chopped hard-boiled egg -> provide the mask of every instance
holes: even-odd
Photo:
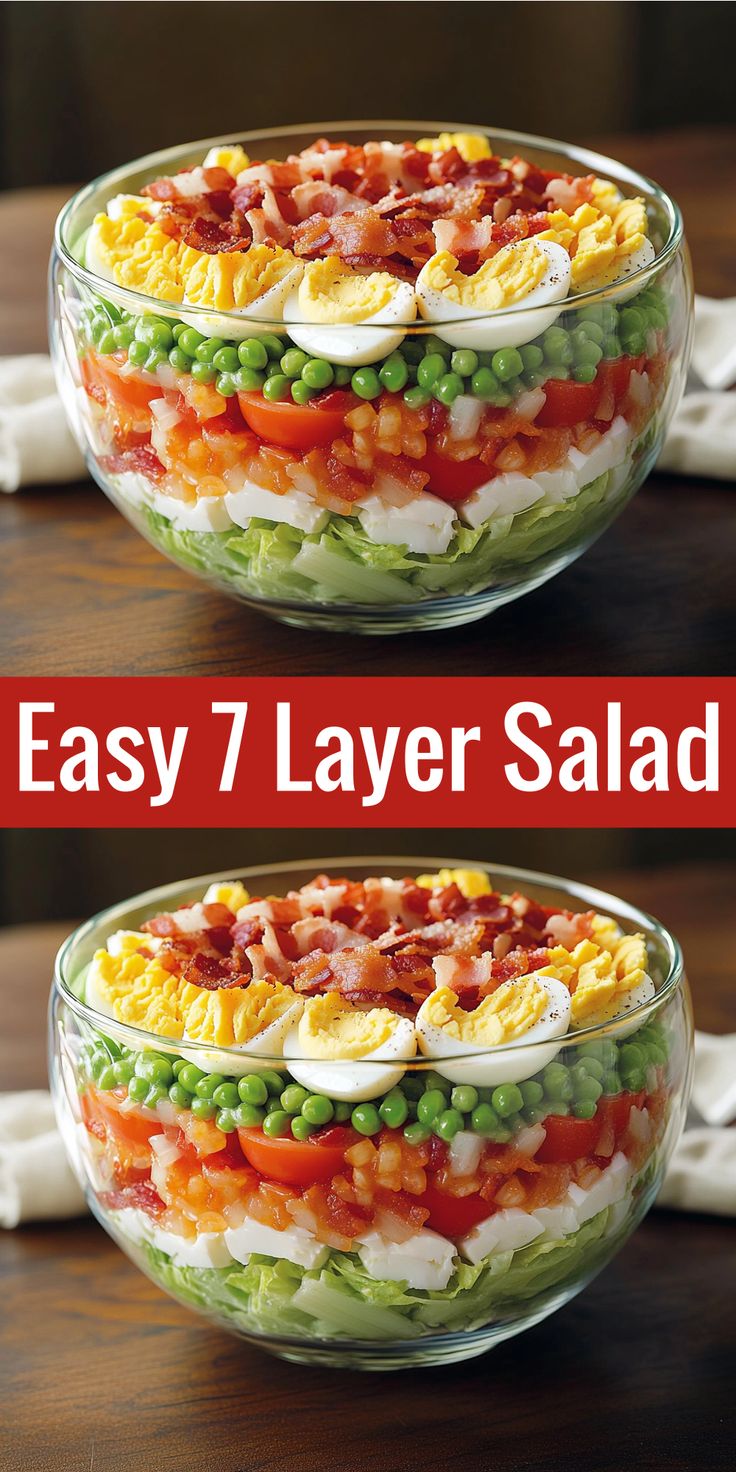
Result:
[[[420,151],[430,153],[445,152],[455,147],[465,162],[470,163],[493,156],[490,144],[485,135],[462,132],[443,132],[434,138],[422,138],[416,142],[416,148]]]
[[[358,518],[363,529],[374,543],[404,546],[411,552],[426,554],[441,554],[446,551],[454,533],[455,511],[450,504],[424,491],[407,505],[396,507],[388,504],[377,495],[366,498],[358,511]]]
[[[533,1213],[516,1209],[499,1210],[476,1225],[460,1244],[460,1254],[475,1265],[494,1252],[514,1251],[529,1244],[544,1231],[544,1226]]]
[[[88,233],[85,245],[85,263],[88,269],[106,281],[165,302],[181,303],[184,293],[181,266],[182,260],[188,248],[164,232],[156,221],[148,222],[135,213],[124,211],[116,218],[102,212],[96,216]]]
[[[375,1007],[366,1012],[354,1006],[339,993],[331,992],[307,1000],[298,1026],[294,1027],[285,1040],[284,1051],[291,1075],[305,1087],[342,1101],[358,1101],[370,1099],[396,1086],[405,1072],[404,1062],[416,1054],[416,1038],[413,1023],[386,1008]]]
[[[258,485],[248,479],[241,471],[227,472],[227,480],[231,487],[224,498],[226,509],[231,521],[246,529],[254,516],[293,526],[307,533],[318,533],[325,525],[329,517],[329,511],[322,507],[305,491],[296,489],[280,494]]]
[[[446,888],[454,884],[458,887],[465,898],[472,899],[492,892],[492,887],[488,876],[484,871],[465,869],[453,869],[445,868],[432,875],[426,874],[417,877],[416,883],[419,887],[431,889],[440,888]]]
[[[553,240],[536,237],[504,246],[472,275],[460,272],[457,258],[448,251],[437,252],[424,266],[418,276],[415,289],[420,314],[426,320],[437,325],[438,335],[454,346],[492,350],[526,343],[553,325],[560,309],[550,304],[560,302],[567,296],[571,265],[567,250]]]
[[[338,257],[333,256],[307,263],[298,289],[293,291],[286,304],[284,314],[292,340],[305,351],[343,365],[367,364],[388,355],[399,347],[405,335],[402,324],[412,323],[417,313],[413,287],[388,273],[375,271],[365,274],[351,268]]]
[[[561,946],[550,951],[550,964],[567,976],[569,970],[568,984],[572,990],[571,1013],[571,1026],[576,1029],[606,1024],[645,1004],[654,997],[656,988],[647,971],[648,959],[645,937],[638,933],[624,936],[616,942],[612,951],[602,950],[592,941],[581,942],[571,954]]]
[[[561,209],[551,212],[548,228],[537,236],[537,240],[558,243],[572,253],[570,289],[573,294],[605,288],[646,267],[654,261],[656,252],[647,235],[648,225],[645,203],[642,198],[636,197],[612,205],[613,213],[609,214],[588,203],[579,206],[571,216]]]
[[[204,254],[189,248],[182,261],[182,274],[185,284],[184,305],[210,309],[207,316],[200,317],[187,311],[186,320],[209,337],[217,335],[227,339],[242,339],[263,333],[281,332],[284,306],[287,297],[301,277],[303,266],[290,251],[277,245],[257,244],[247,250]],[[233,314],[225,319],[212,315],[217,309]]]
[[[216,145],[210,148],[203,161],[202,168],[220,167],[226,170],[236,180],[238,174],[249,166],[250,160],[240,144],[231,144],[225,145]]]
[[[377,1231],[370,1231],[361,1237],[358,1255],[368,1274],[377,1279],[406,1283],[409,1288],[434,1291],[446,1288],[453,1271],[456,1248],[452,1242],[426,1227],[417,1232],[407,1240],[399,1243],[388,1240]]]
[[[256,1070],[284,1066],[281,1061],[284,1038],[301,1014],[303,1003],[290,987],[263,979],[251,981],[247,986],[208,990],[189,984],[184,987],[181,1002],[186,1025],[185,1041],[210,1045],[206,1053],[188,1051],[188,1057],[208,1072],[217,1072],[236,1077]],[[222,1053],[211,1050],[219,1044],[232,1052]],[[235,1055],[242,1054],[242,1061]]]
[[[203,904],[216,903],[224,904],[236,917],[239,910],[249,902],[250,896],[240,880],[229,880],[225,881],[214,881],[207,889],[203,898]]]
[[[231,1266],[233,1259],[226,1242],[224,1232],[202,1232],[191,1238],[186,1238],[176,1233],[164,1230],[151,1222],[146,1237],[152,1246],[165,1253],[179,1266],[208,1269],[219,1269]]]
[[[139,954],[141,944],[150,950],[149,938],[130,931],[129,939],[120,941],[120,949],[115,955],[108,950],[97,950],[90,965],[85,982],[85,997],[89,1006],[108,1017],[160,1036],[180,1039],[184,1031],[184,1018],[182,1010],[183,981],[165,969],[156,958]]]
[[[225,1242],[229,1252],[236,1261],[247,1264],[253,1253],[263,1254],[276,1259],[284,1259],[307,1269],[320,1268],[329,1254],[329,1248],[318,1241],[306,1229],[295,1226],[279,1230],[253,1219],[246,1219],[240,1226],[227,1229],[224,1234]]]
[[[229,514],[223,496],[199,496],[192,500],[188,501],[156,491],[151,499],[152,508],[156,513],[167,517],[176,529],[216,533],[229,530],[232,526],[232,519]]]
[[[420,1051],[433,1060],[438,1071],[453,1082],[469,1082],[486,1086],[527,1079],[547,1065],[560,1049],[555,1040],[565,1035],[570,1017],[570,994],[565,984],[554,976],[538,972],[501,985],[472,1010],[461,1007],[457,993],[447,986],[438,986],[421,1006],[414,1022]]]

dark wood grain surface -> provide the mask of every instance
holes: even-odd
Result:
[[[733,485],[655,474],[613,528],[567,574],[478,624],[440,634],[385,640],[299,631],[282,627],[204,587],[149,548],[93,486],[33,489],[1,500],[0,517],[4,579],[0,633],[0,671],[9,674],[172,674],[238,674],[323,673],[343,668],[365,673],[522,674],[529,673],[730,674],[736,631],[736,523]],[[720,296],[736,292],[733,240],[736,233],[736,196],[723,185],[733,171],[736,132],[711,130],[692,134],[595,140],[607,151],[650,174],[674,193],[683,208],[699,292]],[[0,352],[43,350],[45,343],[45,268],[53,221],[63,190],[7,194],[0,199]]]
[[[310,1369],[282,1363],[207,1326],[148,1283],[91,1221],[31,1226],[0,1236],[2,1394],[0,1457],[2,1472],[399,1472],[731,1472],[736,1464],[733,1383],[736,1370],[736,1223],[655,1210],[600,1278],[558,1315],[479,1359],[450,1369],[377,1375]],[[583,876],[641,904],[676,929],[686,952],[699,1026],[718,1032],[736,1027],[732,958],[732,920],[736,865]],[[49,925],[0,932],[0,982],[22,977],[23,986],[3,987],[0,1082],[6,1088],[44,1083],[43,1013],[54,951],[64,927]]]

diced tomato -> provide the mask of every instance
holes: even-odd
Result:
[[[536,1154],[536,1160],[545,1163],[572,1162],[582,1157],[594,1155],[596,1146],[601,1133],[601,1120],[597,1114],[592,1119],[586,1120],[568,1116],[550,1115],[542,1122],[546,1133],[545,1139]]]
[[[307,1187],[315,1183],[328,1181],[343,1168],[345,1152],[361,1138],[352,1128],[337,1126],[321,1131],[304,1141],[298,1141],[289,1136],[271,1139],[258,1128],[239,1129],[238,1135],[245,1158],[263,1176],[292,1186]]]
[[[460,461],[449,458],[429,449],[424,457],[419,463],[419,468],[429,475],[428,491],[452,504],[462,502],[476,489],[490,479],[489,467],[477,458]]]
[[[543,387],[546,398],[543,406],[536,417],[536,424],[544,428],[565,426],[569,427],[584,421],[593,419],[601,397],[602,386],[597,376],[591,384],[578,383],[573,380],[550,379],[544,383]]]
[[[634,1093],[621,1093],[617,1095],[600,1097],[595,1118],[602,1124],[610,1122],[613,1127],[615,1142],[618,1143],[627,1128],[632,1107],[641,1108],[646,1097],[645,1091]]]
[[[478,1194],[461,1197],[452,1196],[439,1190],[430,1184],[425,1192],[418,1200],[419,1205],[429,1210],[428,1227],[453,1240],[459,1240],[481,1221],[492,1215],[496,1208],[493,1202],[485,1200]]]
[[[151,1119],[137,1112],[121,1113],[120,1106],[126,1097],[124,1088],[103,1092],[91,1087],[82,1096],[82,1114],[88,1129],[95,1121],[101,1121],[114,1137],[128,1145],[146,1145],[152,1136],[163,1132],[161,1123],[157,1118]]]
[[[623,357],[613,360],[604,360],[599,364],[597,372],[596,383],[600,382],[602,387],[610,386],[613,391],[615,404],[618,406],[627,392],[631,371],[641,372],[646,361],[645,355],[635,357]]]
[[[343,433],[345,416],[361,402],[349,391],[336,390],[321,395],[304,405],[298,405],[289,400],[278,402],[267,401],[260,392],[239,393],[238,400],[244,419],[253,432],[266,442],[297,451],[304,451],[329,444]]]

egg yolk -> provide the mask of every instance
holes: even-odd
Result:
[[[246,1044],[285,1014],[298,1000],[292,989],[280,983],[257,980],[242,988],[235,987],[206,990],[190,983],[184,986],[181,998],[181,1009],[185,1020],[187,1036],[195,1041],[229,1046]]]
[[[312,262],[306,267],[298,294],[299,309],[308,322],[329,324],[361,322],[389,305],[396,293],[398,280],[386,272],[373,272],[367,276],[353,270],[335,256]]]
[[[596,955],[579,957],[574,976],[566,982],[572,990],[571,1016],[574,1027],[594,1020],[605,1021],[613,1019],[621,1009],[621,1002],[627,993],[646,979],[648,959],[644,936],[639,933],[621,937],[612,951],[595,949]],[[578,947],[572,954],[571,961],[582,948]]]
[[[422,270],[422,279],[427,287],[443,295],[447,300],[462,306],[480,311],[493,311],[519,303],[542,282],[549,268],[549,260],[532,239],[508,245],[483,264],[475,274],[466,276],[458,270],[458,260],[448,251],[438,252]]]
[[[120,954],[114,957],[104,950],[97,951],[93,959],[91,973],[98,992],[111,1008],[116,1018],[126,1024],[166,1037],[181,1038],[184,1030],[184,1018],[182,1008],[182,993],[184,985],[181,979],[167,971],[155,958],[147,958],[131,948],[140,944],[137,936],[123,943]]]
[[[298,1029],[299,1043],[305,1057],[320,1059],[359,1059],[389,1041],[395,1031],[398,1020],[396,1014],[385,1008],[374,1008],[367,1012],[354,1007],[338,993],[333,992],[307,1001]]]
[[[146,222],[137,215],[124,215],[117,219],[111,219],[108,215],[100,214],[95,218],[91,230],[91,238],[97,255],[103,262],[119,285],[166,301],[181,302],[184,293],[181,265],[186,249],[182,244],[164,233],[156,222]]]
[[[459,132],[455,133],[444,132],[435,138],[424,138],[417,141],[416,147],[419,151],[431,153],[448,151],[454,147],[465,162],[469,163],[493,156],[488,139],[483,135]]]
[[[415,882],[420,887],[429,889],[446,888],[453,884],[457,885],[464,897],[470,899],[493,892],[487,875],[481,871],[445,868],[433,875],[427,874],[418,876]]]
[[[240,881],[219,883],[211,886],[207,893],[207,902],[224,904],[233,914],[237,915],[238,911],[249,903],[250,895]]]
[[[548,1002],[547,992],[534,977],[524,977],[504,984],[483,1000],[474,1011],[466,1011],[460,1007],[457,994],[448,987],[439,988],[429,997],[422,1010],[425,1018],[430,1024],[442,1030],[446,1035],[462,1042],[487,1047],[494,1047],[520,1038],[544,1015]]]
[[[240,145],[228,145],[213,149],[207,155],[205,167],[220,167],[228,171],[232,177],[237,179],[238,174],[249,166],[249,157]]]
[[[198,306],[229,310],[240,310],[250,305],[278,283],[299,264],[291,252],[280,247],[262,244],[250,247],[247,251],[220,252],[216,254],[203,254],[188,248],[182,263],[182,274],[185,284],[187,301]]]
[[[555,241],[571,253],[571,286],[578,291],[610,284],[624,273],[627,258],[640,248],[647,235],[648,225],[644,200],[637,197],[612,204],[612,214],[602,213],[592,204],[581,205],[571,216],[562,210],[552,211],[548,229],[540,233],[538,239]]]

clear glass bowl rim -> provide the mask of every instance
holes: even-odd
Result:
[[[381,138],[381,130],[402,131],[409,136],[436,135],[442,132],[479,132],[518,151],[528,148],[555,152],[597,174],[634,186],[656,199],[669,219],[669,237],[654,262],[608,287],[579,293],[554,304],[562,312],[630,295],[633,283],[639,291],[661,272],[683,243],[683,220],[678,206],[668,193],[647,176],[597,152],[542,136],[495,129],[480,124],[370,119],[299,124],[221,135],[156,151],[107,171],[77,191],[62,208],[55,223],[54,246],[67,269],[97,295],[104,298],[113,284],[82,266],[64,241],[74,214],[99,191],[114,191],[134,171],[156,169],[161,172],[166,163],[195,150],[205,155],[209,148],[240,142],[247,144],[301,133],[314,139],[332,133],[342,137],[357,131]],[[129,304],[132,312],[159,307],[171,316],[173,310],[184,319],[192,315],[215,322],[231,319],[242,328],[243,316],[238,312],[167,302],[114,284],[115,300]],[[405,323],[409,335],[433,333],[440,327],[457,326],[457,319],[428,322]],[[537,307],[522,307],[492,314],[494,320],[541,310]],[[284,327],[283,319],[253,318],[262,327]],[[462,318],[464,324],[487,320],[488,314]],[[352,324],[337,324],[328,330],[349,331]],[[325,327],[323,323],[301,325]]]
[[[631,921],[634,927],[650,932],[663,948],[670,962],[666,976],[651,1002],[639,1005],[614,1022],[576,1030],[554,1040],[560,1048],[632,1031],[632,1021],[641,1026],[658,1011],[686,980],[681,945],[670,931],[647,912],[604,891],[540,871],[501,866],[476,860],[408,856],[321,857],[224,870],[152,888],[101,910],[80,925],[63,942],[55,958],[53,985],[77,1017],[105,1035],[112,1020],[78,999],[65,972],[76,950],[98,926],[109,924],[113,932],[132,908],[155,907],[187,890],[203,891],[212,883],[304,872],[305,882],[317,873],[350,874],[351,869],[365,876],[382,873],[381,865],[402,869],[408,874],[437,871],[443,868],[485,870],[492,879],[510,880],[523,894],[536,886],[561,890],[568,898],[583,902],[583,907]],[[230,1055],[242,1065],[243,1051],[218,1044],[166,1038],[114,1020],[115,1038],[129,1041],[132,1048],[164,1046],[168,1052],[173,1047],[183,1056],[194,1052]],[[406,1061],[408,1071],[435,1068],[442,1062],[457,1062],[457,1056],[427,1058],[419,1055]],[[259,1066],[284,1062],[283,1055],[258,1055]],[[494,1050],[500,1057],[512,1053],[515,1047],[535,1047],[522,1041]],[[484,1054],[463,1054],[464,1064]],[[362,1060],[344,1060],[347,1068]],[[301,1059],[308,1062],[325,1063],[323,1059]]]

